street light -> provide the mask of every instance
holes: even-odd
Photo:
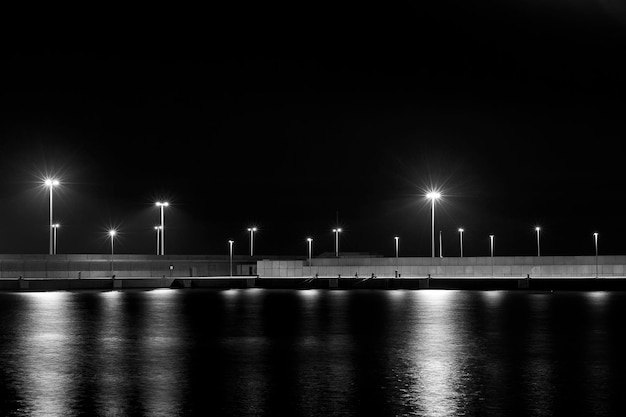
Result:
[[[309,237],[309,238],[305,239],[307,240],[308,248],[308,266],[311,266],[312,264],[312,245],[313,239]]]
[[[331,230],[335,233],[335,256],[338,257],[339,257],[339,233],[343,231],[342,230],[341,228],[335,228]]]
[[[490,241],[490,252],[491,266],[492,278],[494,275],[494,262],[493,258],[494,254],[494,235],[489,235]]]
[[[109,229],[108,233],[110,237],[111,245],[111,276],[114,277],[113,270],[114,272],[114,266],[113,268],[114,262],[114,239],[117,233],[118,232],[114,229]]]
[[[234,241],[232,240],[230,240],[228,241],[229,245],[229,249],[230,267],[230,276],[232,279],[232,272],[233,254],[233,247]]]
[[[254,240],[254,232],[258,231],[256,227],[252,227],[247,229],[250,233],[250,256],[253,256]]]
[[[436,191],[431,191],[426,194],[426,198],[431,200],[431,204],[432,234],[432,256],[434,259],[435,255],[435,201],[441,197],[441,193]]]
[[[54,253],[54,244],[53,239],[54,241],[53,233],[54,235],[53,226],[53,188],[60,185],[60,183],[57,179],[49,178],[44,180],[44,185],[49,187],[49,222],[50,226],[49,235],[49,253],[52,254]]]
[[[395,245],[395,249],[396,261],[398,261],[399,255],[399,236],[394,236]]]
[[[154,226],[154,228],[156,232],[156,255],[159,255],[160,251],[160,235],[162,227],[163,226]]]
[[[164,232],[165,228],[164,223],[164,207],[168,207],[170,203],[166,202],[155,202],[156,206],[160,207],[160,222],[161,220],[160,229],[161,238],[160,241],[160,255],[164,255],[165,253],[165,241]]]
[[[463,228],[459,228],[458,230],[459,234],[460,248],[460,256],[462,259],[463,255],[463,234],[464,230]]]
[[[442,243],[442,232],[440,229],[439,234],[439,257],[442,258],[443,258]]]
[[[57,252],[57,230],[60,226],[61,225],[57,223],[52,225],[53,233],[53,254],[56,254]]]
[[[598,235],[600,235],[596,232],[594,233],[593,234],[594,238],[595,252],[595,273],[597,279],[598,277]]]
[[[536,227],[535,227],[537,242],[537,255],[539,258],[540,254],[540,232],[541,228],[538,226]]]
[[[111,243],[111,253],[113,256],[114,252],[114,239],[117,233],[118,232],[114,229],[110,229],[108,233],[110,237]]]

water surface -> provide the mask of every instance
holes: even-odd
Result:
[[[510,291],[380,290],[191,290],[82,292],[0,293],[0,415],[5,416],[278,416],[405,416],[481,416],[626,415],[626,359],[626,293],[592,292],[535,293]]]

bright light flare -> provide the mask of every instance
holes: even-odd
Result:
[[[437,199],[441,198],[441,193],[437,191],[431,191],[426,194],[426,198],[433,200],[437,200]]]

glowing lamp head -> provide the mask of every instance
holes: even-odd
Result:
[[[257,228],[255,227],[250,228],[246,229],[250,232],[256,232],[257,230]]]
[[[116,230],[112,229],[111,231],[110,229],[108,233],[111,238],[112,238],[116,236],[117,232]]]
[[[426,194],[426,196],[428,199],[435,200],[439,199],[441,197],[441,193],[436,191],[431,191]]]
[[[61,183],[58,180],[54,179],[46,179],[44,182],[45,185],[49,187],[57,186]]]
[[[536,229],[535,230],[538,232],[542,229],[538,226],[534,228]]]
[[[463,228],[459,228],[458,231],[458,232],[463,233],[464,231],[464,229]]]
[[[169,206],[169,203],[167,202],[156,202],[155,204],[156,206],[165,207]]]
[[[307,238],[306,240],[307,242],[311,242],[314,240],[311,238]]]

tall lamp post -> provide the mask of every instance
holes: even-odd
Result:
[[[160,228],[159,230],[161,235],[160,244],[160,255],[165,255],[165,239],[164,232],[165,234],[164,217],[164,208],[169,206],[169,202],[155,202],[156,206],[160,208]]]
[[[306,239],[308,248],[308,266],[312,266],[312,245],[313,239],[309,237],[309,238]]]
[[[247,229],[250,233],[250,256],[253,256],[254,250],[253,252],[254,246],[254,234],[257,230],[257,228],[256,227],[252,227]]]
[[[230,268],[230,276],[232,279],[232,273],[233,255],[233,247],[234,241],[232,240],[230,240],[228,241],[229,245],[229,250]]]
[[[110,229],[108,233],[110,238],[111,244],[111,276],[114,277],[113,270],[114,272],[114,239],[117,233],[118,232],[114,229]]]
[[[595,254],[595,273],[597,279],[598,277],[598,238],[599,234],[596,232],[592,235],[594,236]]]
[[[460,250],[460,256],[462,259],[463,255],[463,234],[464,230],[463,228],[459,228],[458,230],[459,234]]]
[[[439,234],[439,257],[442,258],[443,258],[442,243],[442,232],[440,229]]]
[[[162,227],[160,226],[154,226],[154,228],[156,232],[156,255],[159,255],[160,253],[160,234]]]
[[[56,254],[57,252],[57,231],[60,226],[60,224],[56,223],[57,224],[52,224],[53,234],[53,254]]]
[[[54,251],[54,244],[53,239],[54,241],[53,233],[54,235],[53,224],[53,188],[60,185],[60,182],[56,179],[49,178],[44,181],[45,186],[49,187],[49,223],[50,227],[49,234],[49,254],[53,255]]]
[[[493,261],[494,253],[494,235],[489,235],[490,241],[490,250],[491,266],[492,278],[494,275],[494,259]]]
[[[395,246],[395,250],[396,262],[398,262],[399,254],[399,236],[394,236]]]
[[[396,265],[396,269],[395,274],[396,278],[398,277],[399,263],[399,236],[394,236],[395,248]]]
[[[431,212],[432,228],[431,226],[432,234],[432,257],[435,258],[435,201],[441,197],[441,193],[436,191],[431,191],[426,194],[426,198],[431,200]]]
[[[535,226],[537,244],[537,255],[539,258],[540,254],[540,231],[541,229],[538,225],[536,228]]]
[[[334,228],[332,230],[335,235],[335,256],[338,257],[339,257],[339,233],[343,232],[341,228]]]

